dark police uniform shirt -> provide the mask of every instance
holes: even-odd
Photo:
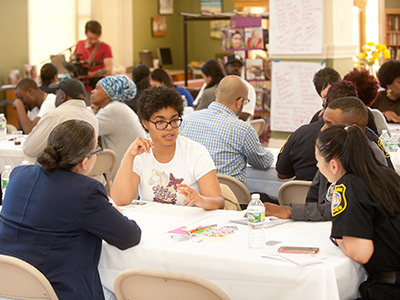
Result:
[[[370,275],[379,272],[400,271],[400,214],[393,218],[388,215],[383,208],[378,199],[375,198],[371,191],[366,185],[363,180],[353,174],[346,174],[336,182],[334,194],[332,198],[332,214],[333,218],[332,233],[332,238],[340,238],[347,236],[372,240],[374,245],[374,252],[368,263],[363,266]]]
[[[296,180],[312,180],[317,170],[315,155],[315,142],[325,122],[321,119],[319,121],[299,127],[287,140],[281,149],[277,159],[276,168],[278,173],[289,176],[296,176]]]

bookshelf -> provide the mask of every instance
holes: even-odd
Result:
[[[387,9],[385,10],[386,18],[386,44],[391,53],[391,59],[393,59],[400,60],[400,9]]]

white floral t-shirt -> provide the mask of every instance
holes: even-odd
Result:
[[[136,156],[133,165],[133,170],[140,178],[138,190],[141,200],[150,201],[155,201],[163,203],[181,204],[184,199],[183,195],[177,193],[177,184],[183,183],[199,192],[199,188],[197,182],[201,177],[213,170],[215,170],[215,166],[210,155],[204,146],[183,136],[179,136],[176,142],[176,148],[174,157],[167,163],[161,163],[157,161],[152,152],[146,153]]]

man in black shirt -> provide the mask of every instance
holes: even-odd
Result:
[[[306,180],[311,181],[317,171],[316,160],[314,154],[315,141],[324,124],[323,119],[320,119],[315,122],[301,126],[289,137],[281,149],[277,159],[276,168],[279,178],[284,179],[290,178],[294,176],[298,180]],[[350,82],[341,81],[331,84],[325,98],[326,104],[327,106],[333,100],[344,97],[357,97],[357,92],[355,86]]]
[[[275,216],[281,218],[290,218],[301,221],[322,221],[331,219],[331,204],[326,195],[328,191],[329,184],[324,176],[318,171],[314,178],[308,193],[305,203],[294,203],[290,206],[279,206],[268,202],[264,203],[266,210],[266,215],[271,216]],[[338,124],[356,125],[365,130],[367,137],[371,141],[370,145],[378,160],[387,165],[393,168],[389,154],[384,150],[378,137],[370,130],[366,127],[368,119],[367,107],[356,97],[346,97],[337,99],[329,103],[323,117],[324,121],[324,125],[321,130],[322,131],[328,127]]]

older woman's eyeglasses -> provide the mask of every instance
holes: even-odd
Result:
[[[99,155],[103,152],[103,148],[100,147],[96,147],[98,148],[94,151],[88,154],[87,157],[88,158],[94,155]]]
[[[155,122],[150,120],[148,121],[152,123],[155,125],[156,129],[160,130],[164,130],[169,126],[167,125],[171,125],[172,128],[178,128],[181,126],[182,122],[182,118],[176,118],[178,119],[174,119],[168,122],[166,121],[157,121]]]
[[[246,104],[250,103],[250,99],[242,97],[239,97],[235,99],[235,101],[242,100],[243,98],[244,102],[244,105],[248,105]]]

